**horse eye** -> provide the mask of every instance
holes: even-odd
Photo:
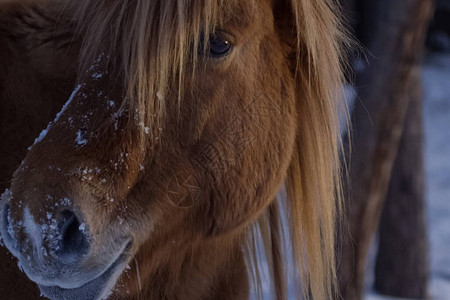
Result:
[[[210,37],[209,50],[209,55],[212,57],[222,57],[229,53],[232,47],[232,46],[231,42],[227,40],[217,36],[212,36]]]

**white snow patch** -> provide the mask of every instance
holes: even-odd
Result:
[[[76,141],[77,145],[81,146],[85,146],[87,143],[88,142],[86,138],[85,137],[85,131],[81,130],[80,129],[77,133]]]
[[[2,201],[7,202],[9,202],[12,198],[12,192],[8,189],[6,189],[2,194],[0,197]]]
[[[382,296],[375,293],[369,293],[371,294],[367,294],[364,298],[364,300],[407,300],[409,299],[401,298],[392,297]]]
[[[68,206],[71,205],[71,200],[65,197],[64,198],[60,200],[60,204],[64,206]]]
[[[450,137],[450,54],[444,55],[433,55],[428,57],[425,64],[423,73],[425,102],[424,100],[425,152],[426,196],[428,215],[428,236],[430,244],[431,272],[430,293],[434,299],[450,299],[450,257],[449,253],[450,243]]]
[[[24,211],[24,227],[30,238],[32,238],[34,246],[40,246],[43,238],[44,228],[36,223],[33,216],[32,216],[28,207],[26,207]]]
[[[38,138],[35,139],[33,146],[37,143],[41,141],[42,141],[43,137],[44,139],[48,132],[48,129],[49,131],[51,124],[52,126],[52,122],[50,122],[47,127],[46,129],[42,130],[38,137]],[[27,149],[30,150],[31,150],[32,146],[31,146]]]
[[[54,120],[47,125],[46,129],[43,130],[35,140],[32,146],[29,147],[28,150],[31,150],[33,146],[43,140],[47,134],[52,124],[56,123],[59,119],[62,114],[67,108],[70,103],[71,103],[75,96],[81,88],[83,84],[78,84],[72,93],[68,100],[64,105],[61,110],[56,116]]]
[[[54,123],[57,122],[62,114],[67,108],[70,103],[71,103],[75,96],[84,84],[78,84],[77,86],[72,93],[68,100],[64,105],[62,109],[56,116]]]

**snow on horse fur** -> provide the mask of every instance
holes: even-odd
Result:
[[[164,0],[125,0],[117,1],[83,0],[8,0],[0,3],[0,188],[5,189],[0,206],[0,230],[5,247],[0,247],[0,294],[2,299],[39,299],[41,294],[51,299],[248,299],[252,279],[257,290],[260,283],[257,245],[264,244],[277,299],[286,299],[284,251],[280,220],[284,213],[289,221],[289,241],[301,278],[304,298],[330,299],[336,284],[334,249],[335,228],[340,208],[340,188],[338,102],[342,81],[342,50],[345,40],[331,2],[326,0]],[[279,208],[275,195],[284,190],[284,208]]]

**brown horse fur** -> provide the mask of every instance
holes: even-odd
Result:
[[[3,237],[29,277],[42,285],[70,286],[70,299],[85,299],[83,287],[75,289],[115,261],[120,253],[123,258],[99,298],[111,289],[110,299],[247,299],[249,295],[248,269],[256,285],[260,284],[257,254],[258,230],[265,246],[277,299],[286,299],[286,269],[283,263],[283,237],[280,220],[284,211],[289,224],[289,238],[295,262],[301,275],[304,298],[332,299],[335,285],[334,241],[340,194],[337,115],[342,79],[341,53],[345,40],[334,12],[335,6],[330,0],[120,0],[90,0],[4,1],[0,3],[0,46],[1,188],[11,187],[2,197],[1,224]],[[60,265],[54,255],[57,230],[51,223],[66,211],[74,212],[89,241],[89,249],[77,264]],[[38,299],[39,291],[12,264],[11,257],[2,251],[0,283],[1,299]],[[213,33],[233,42],[232,53],[222,58],[207,57],[208,38]],[[26,150],[70,96],[71,100],[43,137]],[[282,210],[275,199],[283,184],[286,193]],[[30,230],[41,228],[37,237],[31,235]],[[10,276],[20,276],[13,287]]]

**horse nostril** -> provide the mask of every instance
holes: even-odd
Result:
[[[85,225],[81,224],[74,212],[68,211],[64,211],[60,214],[62,215],[62,220],[59,226],[61,237],[61,242],[60,247],[57,252],[59,258],[62,262],[67,263],[73,262],[79,260],[80,257],[87,253],[89,247],[89,243],[85,229]]]

